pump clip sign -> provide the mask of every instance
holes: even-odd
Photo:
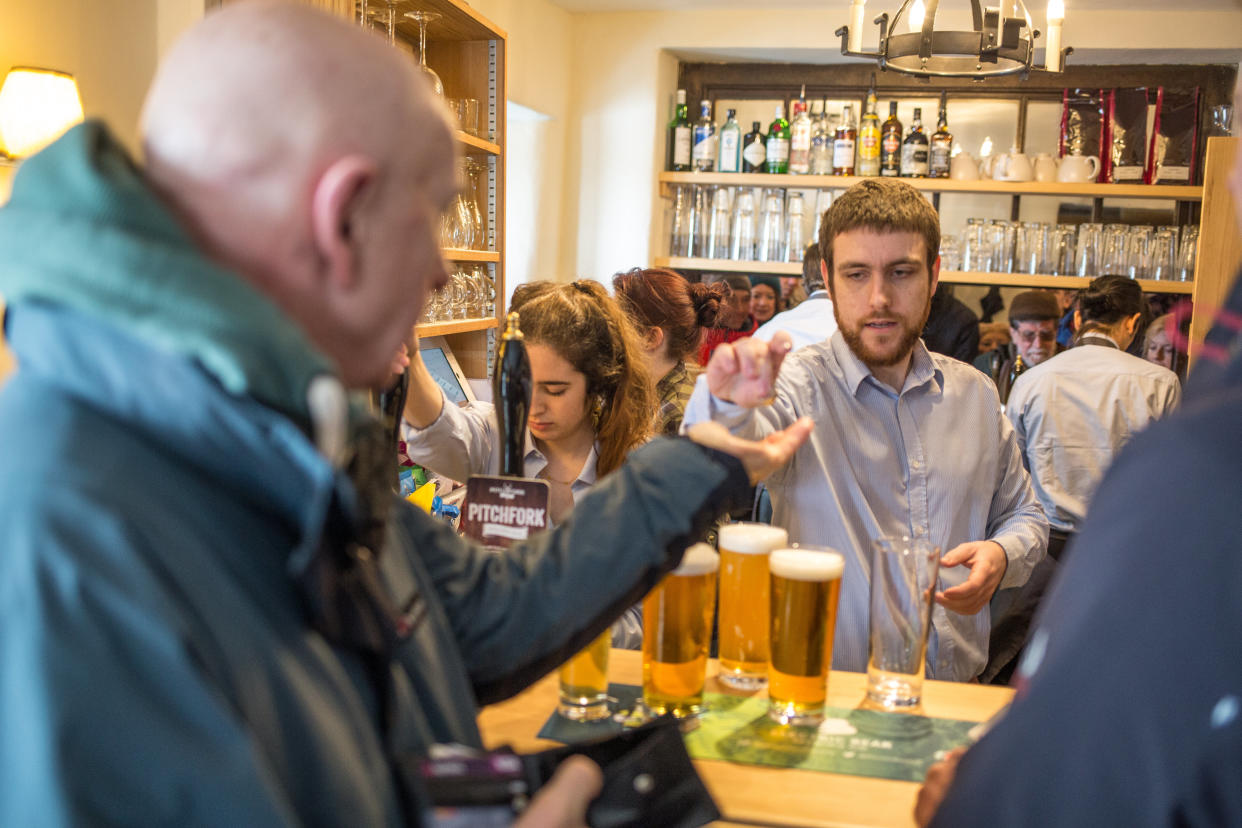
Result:
[[[493,476],[473,476],[467,482],[467,493],[463,503],[460,525],[462,534],[488,546],[506,548],[516,541],[524,540],[532,534],[548,527],[549,488],[545,481],[535,479]]]

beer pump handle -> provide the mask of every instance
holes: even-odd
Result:
[[[501,444],[500,475],[511,477],[522,477],[524,473],[525,438],[532,392],[532,384],[530,364],[523,336],[519,327],[519,313],[510,311],[499,345],[493,381],[495,407]]]

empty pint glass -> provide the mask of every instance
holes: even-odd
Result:
[[[844,571],[844,558],[833,550],[804,548],[774,550],[770,556],[770,617],[769,716],[783,724],[812,725],[822,722],[827,692],[827,675],[831,663],[841,579]]]
[[[656,715],[670,714],[679,717],[694,715],[701,711],[716,594],[718,555],[708,544],[696,544],[685,551],[681,565],[661,581],[643,600],[643,702]]]
[[[735,689],[752,690],[766,684],[769,649],[769,574],[768,557],[771,551],[788,545],[787,530],[765,524],[744,522],[725,525],[719,531],[720,566],[719,587],[718,651],[720,666],[719,681]]]
[[[610,716],[607,671],[611,638],[611,630],[605,630],[598,638],[560,667],[558,713],[567,718],[580,721],[603,719]]]
[[[867,673],[867,701],[870,706],[894,712],[919,712],[935,587],[937,582],[940,549],[927,538],[902,538],[880,538],[872,542],[870,622],[870,646]]]

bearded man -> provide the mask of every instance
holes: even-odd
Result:
[[[748,338],[717,348],[687,407],[685,424],[714,419],[742,437],[762,438],[806,415],[816,421],[811,436],[789,463],[769,479],[774,523],[787,529],[791,541],[832,546],[846,556],[833,653],[833,669],[865,671],[868,653],[870,541],[881,536],[928,536],[943,552],[927,660],[930,677],[963,681],[978,677],[988,658],[989,615],[981,612],[997,588],[1022,585],[1045,552],[1048,528],[1021,458],[1012,426],[1003,415],[994,386],[972,366],[928,351],[920,339],[939,274],[939,217],[920,192],[903,182],[875,178],[853,186],[825,213],[819,236],[824,276],[839,329],[828,341],[802,348],[786,359],[791,340],[780,332],[768,343]]]

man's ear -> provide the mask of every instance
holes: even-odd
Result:
[[[834,295],[833,286],[831,282],[826,261],[821,257],[819,264],[825,287],[829,292],[831,297]]]
[[[377,175],[377,166],[370,158],[360,155],[348,155],[333,162],[321,174],[312,192],[311,217],[313,242],[319,258],[325,263],[327,276],[337,287],[346,288],[352,284],[356,275],[357,256],[356,237],[360,203],[368,187],[373,186]]]
[[[930,287],[929,296],[934,295],[937,288],[941,263],[941,259],[938,254],[930,267]]]

